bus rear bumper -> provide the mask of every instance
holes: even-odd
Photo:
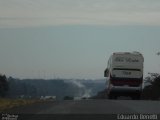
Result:
[[[120,96],[125,96],[130,97],[134,100],[139,100],[141,98],[142,88],[141,86],[137,87],[123,86],[113,86],[108,89],[108,93],[106,94],[108,94],[108,98],[111,99],[115,99]]]
[[[142,91],[142,87],[141,86],[137,87],[123,86],[112,86],[111,88],[110,86],[110,91],[115,92],[141,92]]]

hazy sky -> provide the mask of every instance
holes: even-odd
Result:
[[[130,52],[135,51],[141,52],[144,56],[145,64],[144,63],[145,75],[148,72],[160,72],[160,56],[155,55],[160,49],[160,0],[0,0],[0,73],[15,77],[24,78],[54,78],[58,77],[63,78],[103,78],[103,72],[106,67],[109,56],[114,52],[126,51]]]

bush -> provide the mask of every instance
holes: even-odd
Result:
[[[151,78],[153,79],[148,79],[148,81],[147,82],[151,85],[149,85],[145,87],[144,87],[142,95],[142,99],[155,100],[159,100],[160,98],[160,75],[153,76],[153,75],[152,73],[150,78]]]
[[[70,96],[66,96],[65,95],[64,100],[73,100],[74,98]]]

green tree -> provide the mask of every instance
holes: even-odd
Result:
[[[5,75],[0,75],[0,97],[5,97],[6,93],[8,91],[8,87],[9,88],[7,79]]]
[[[157,73],[148,73],[151,75],[149,76],[145,79],[145,81],[148,85],[144,87],[142,97],[144,99],[156,100],[160,99],[160,93],[159,95],[160,91],[160,75]]]

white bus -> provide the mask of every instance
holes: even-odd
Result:
[[[142,90],[143,76],[143,67],[144,59],[141,53],[137,52],[117,52],[112,54],[108,61],[108,65],[104,72],[104,76],[107,77],[108,83],[107,90],[107,94],[109,99],[115,99],[119,96],[129,96],[133,98],[131,99],[140,99],[141,94]]]

